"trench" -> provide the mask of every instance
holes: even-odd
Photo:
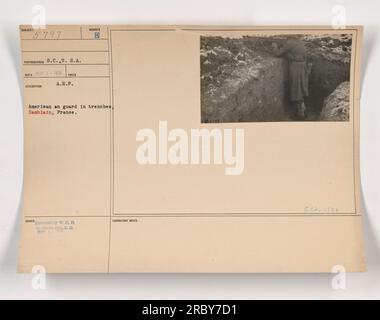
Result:
[[[310,60],[313,65],[309,78],[309,97],[305,98],[305,103],[311,117],[318,119],[323,107],[325,98],[326,98],[342,83],[350,80],[350,64],[340,61],[330,61],[321,57],[311,57]]]
[[[207,106],[202,111],[202,122],[242,122],[265,121],[286,121],[291,120],[291,107],[288,102],[287,91],[288,61],[284,58],[274,57],[266,52],[258,50],[256,45],[255,55],[260,56],[260,66],[255,71],[252,77],[252,68],[249,64],[236,67],[235,74],[243,74],[238,79],[226,81],[211,100],[207,95],[202,95],[202,105]],[[324,52],[316,52],[312,46],[308,52],[308,62],[312,62],[312,68],[309,77],[309,96],[304,99],[307,111],[307,121],[320,120],[320,115],[326,98],[342,83],[350,80],[350,61],[334,58]]]

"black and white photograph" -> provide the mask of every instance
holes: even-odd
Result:
[[[350,107],[350,74],[352,47],[352,34],[338,34],[293,34],[228,37],[216,36],[202,36],[200,53],[201,73],[201,123],[256,122],[305,121],[349,121]]]

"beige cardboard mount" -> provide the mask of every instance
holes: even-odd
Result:
[[[350,272],[365,271],[360,202],[359,148],[360,53],[363,28],[354,26],[336,30],[325,26],[264,26],[129,26],[51,25],[44,29],[34,29],[30,26],[20,26],[24,87],[24,125],[25,131],[23,212],[19,264],[19,272],[31,272],[36,265],[51,273],[111,272],[330,272],[338,265]],[[350,87],[350,120],[343,122],[266,122],[201,124],[200,55],[200,37],[210,35],[225,36],[295,34],[338,34],[352,34],[352,49]],[[158,133],[160,121],[166,121],[168,129],[181,128],[187,131],[199,128],[244,129],[245,138],[244,172],[240,175],[226,175],[224,165],[140,165],[136,160],[136,133],[145,127]]]

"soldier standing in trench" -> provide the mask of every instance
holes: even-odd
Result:
[[[298,120],[304,120],[306,117],[306,108],[304,98],[309,95],[308,82],[309,75],[311,71],[311,63],[307,64],[307,57],[305,45],[303,41],[296,37],[290,37],[280,49],[275,41],[272,44],[272,53],[277,56],[284,56],[288,61],[289,68],[288,69],[288,92],[287,96],[289,100],[291,112],[293,117]]]

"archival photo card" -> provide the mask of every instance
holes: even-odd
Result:
[[[330,272],[337,266],[344,266],[346,273],[366,270],[362,232],[359,147],[360,105],[360,70],[362,27],[354,26],[339,30],[325,26],[161,26],[101,25],[49,25],[46,30],[35,30],[33,26],[21,25],[20,30],[23,86],[24,150],[23,213],[19,260],[19,272],[34,272],[36,266],[43,266],[46,273],[74,273],[171,272],[175,273]]]

